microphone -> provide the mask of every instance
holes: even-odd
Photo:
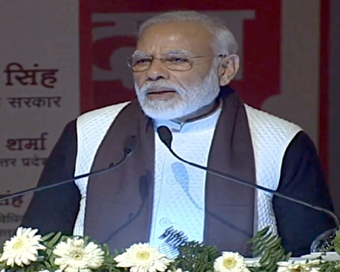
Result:
[[[76,176],[70,179],[65,180],[58,183],[56,183],[44,186],[30,188],[25,190],[21,191],[8,195],[0,197],[0,201],[11,199],[20,196],[25,195],[29,193],[33,193],[46,190],[52,188],[64,185],[79,179],[87,177],[90,177],[102,174],[110,171],[117,168],[125,162],[126,160],[132,153],[136,148],[137,144],[137,141],[136,136],[131,135],[125,139],[123,151],[123,155],[124,154],[122,158],[118,163],[114,164],[112,163],[107,167],[93,171],[92,171],[88,173]]]
[[[172,139],[172,134],[168,127],[164,126],[157,127],[157,132],[161,141],[165,144],[173,156],[179,160],[187,164],[192,166],[206,171],[212,174],[232,181],[252,188],[267,192],[279,197],[302,205],[327,214],[332,217],[335,223],[337,229],[339,229],[339,220],[337,216],[332,212],[326,209],[306,202],[292,197],[287,196],[274,190],[264,187],[255,183],[252,183],[246,180],[241,179],[219,171],[188,161],[180,157],[175,153],[171,147]]]

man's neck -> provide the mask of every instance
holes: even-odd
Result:
[[[179,123],[183,123],[195,121],[200,119],[204,118],[215,111],[219,106],[220,102],[219,103],[219,99],[215,99],[212,103],[208,105],[203,107],[196,111],[188,115],[184,116],[180,118],[173,119],[172,121]]]

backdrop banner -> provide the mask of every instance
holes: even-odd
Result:
[[[132,73],[126,65],[126,60],[134,51],[138,27],[142,21],[162,12],[174,10],[197,10],[223,19],[238,41],[241,68],[231,86],[238,91],[245,102],[299,124],[311,136],[319,150],[326,168],[328,160],[328,84],[328,48],[327,44],[329,23],[326,10],[330,0],[247,0],[211,1],[175,0],[166,2],[137,0],[133,1],[103,0],[22,0],[12,1],[0,0],[0,29],[2,36],[0,43],[0,75],[0,179],[1,185],[0,194],[4,195],[35,186],[45,161],[67,122],[75,118],[81,112],[129,100],[135,96],[133,88]],[[0,242],[9,237],[19,224],[30,200],[30,195],[0,202]]]
[[[78,1],[60,0],[18,0],[16,1],[0,1],[0,32],[2,36],[0,43],[0,75],[0,125],[1,129],[0,138],[0,194],[5,195],[36,186],[40,173],[51,150],[60,135],[65,124],[79,114],[79,59],[78,24]],[[28,206],[31,195],[0,202],[0,243],[7,239],[20,224],[22,216]]]

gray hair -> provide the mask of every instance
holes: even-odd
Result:
[[[159,24],[175,22],[196,22],[207,28],[214,35],[216,39],[213,45],[213,49],[215,50],[216,54],[223,54],[225,55],[234,54],[237,52],[238,46],[234,36],[221,20],[219,18],[213,17],[194,11],[173,11],[157,15],[147,20],[140,26],[138,34],[138,38],[140,38],[144,31],[151,26]]]

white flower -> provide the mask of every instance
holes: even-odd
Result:
[[[320,263],[320,260],[314,260],[308,262],[304,261],[294,262],[295,261],[285,262],[278,262],[278,272],[315,272],[319,271],[319,268],[317,267]]]
[[[36,229],[19,227],[17,230],[16,235],[9,240],[4,243],[3,253],[0,259],[0,262],[6,262],[6,265],[13,267],[15,265],[23,267],[25,265],[29,265],[32,261],[36,261],[38,257],[38,250],[42,250],[46,248],[38,242],[42,241],[41,240],[41,235],[34,235],[39,231]]]
[[[175,270],[169,270],[166,272],[183,272],[181,268],[179,268]],[[190,272],[188,271],[183,271],[186,272]]]
[[[130,272],[152,272],[161,271],[163,272],[172,261],[168,259],[165,255],[161,254],[157,249],[150,246],[146,243],[138,243],[140,244],[135,244],[128,248],[125,253],[119,255],[114,259],[118,263],[116,267],[122,267],[126,268],[131,267]]]
[[[248,268],[246,266],[244,259],[240,254],[232,252],[222,252],[222,256],[219,257],[215,260],[214,265],[214,271],[219,272],[249,272]]]
[[[104,251],[97,245],[92,242],[85,246],[84,245],[84,240],[79,238],[68,238],[66,243],[61,241],[56,247],[53,252],[53,254],[60,258],[55,258],[55,264],[59,266],[62,271],[71,272],[89,272],[93,269],[97,269],[101,267],[104,261]]]

